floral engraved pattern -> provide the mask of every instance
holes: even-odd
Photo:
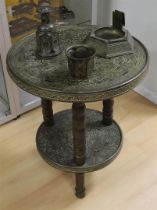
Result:
[[[48,60],[41,60],[36,58],[36,44],[35,35],[33,34],[23,39],[14,45],[9,52],[7,57],[8,71],[15,83],[28,92],[41,97],[44,97],[55,100],[71,102],[76,101],[84,101],[84,102],[100,100],[122,94],[135,87],[144,76],[148,68],[148,55],[146,49],[139,41],[135,39],[134,48],[134,53],[113,58],[107,59],[100,57],[95,57],[95,62],[94,69],[87,79],[79,80],[71,78],[68,68],[67,58],[65,52],[68,47],[74,44],[78,44],[87,41],[91,32],[97,28],[96,26],[75,26],[69,25],[67,26],[58,26],[57,30],[59,34],[60,44],[62,48],[62,53]],[[94,45],[97,51],[99,48],[93,39],[93,47]]]
[[[97,170],[106,166],[117,157],[122,147],[122,133],[119,127],[115,121],[111,126],[104,127],[102,123],[102,113],[97,111],[87,109],[86,112],[86,161],[84,165],[78,167],[75,162],[73,158],[73,148],[72,125],[72,114],[71,110],[63,111],[54,115],[55,124],[51,127],[47,127],[42,124],[38,130],[37,135],[36,141],[38,150],[42,157],[51,165],[55,167],[64,171],[78,172],[82,173],[83,172],[89,172]]]

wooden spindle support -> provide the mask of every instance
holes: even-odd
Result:
[[[73,142],[74,148],[74,157],[75,163],[79,166],[83,165],[85,162],[85,149],[86,145],[85,138],[85,108],[86,108],[84,103],[73,103],[72,110],[73,114],[72,119]],[[84,174],[82,173],[76,173],[76,189],[75,187],[76,192],[76,196],[79,198],[83,198],[85,195],[84,176]]]
[[[72,124],[73,136],[74,154],[74,158],[77,165],[83,165],[85,161],[85,104],[81,103],[73,103],[72,109],[73,113],[73,117],[72,117],[73,122]]]
[[[47,99],[42,98],[41,101],[42,108],[43,118],[44,122],[46,126],[52,126],[54,124],[53,113],[52,105],[52,101]]]
[[[106,99],[108,100],[103,100],[103,124],[106,126],[112,125],[113,119],[113,110],[114,100],[112,99]]]

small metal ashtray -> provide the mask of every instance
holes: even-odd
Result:
[[[66,50],[66,54],[68,58],[68,65],[70,73],[73,78],[82,79],[86,79],[92,70],[93,70],[94,66],[94,61],[95,49],[86,45],[80,44],[82,45],[75,45],[70,47]]]
[[[133,53],[134,45],[134,41],[131,35],[128,30],[123,29],[123,27],[125,24],[125,17],[124,13],[116,10],[116,11],[113,12],[113,26],[108,27],[104,27],[100,28],[93,32],[92,31],[91,37],[100,42],[100,44],[104,45],[104,54],[101,56],[104,57],[109,58],[122,55],[127,54]]]

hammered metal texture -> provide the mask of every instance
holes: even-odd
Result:
[[[97,170],[104,167],[110,163],[110,162],[116,158],[120,151],[122,146],[122,135],[121,131],[119,127],[115,122],[110,126],[104,126],[102,122],[102,113],[97,111],[91,110],[86,110],[86,160],[84,165],[80,166],[75,165],[74,157],[72,133],[72,114],[71,110],[67,110],[54,115],[54,126],[50,127],[47,127],[42,124],[39,129],[37,133],[37,147],[39,152],[44,159],[51,165],[55,167],[64,171],[80,173],[85,172],[89,172]]]
[[[94,30],[99,27],[93,26],[61,26],[57,28],[59,35],[59,40],[60,38],[63,52],[59,55],[49,60],[41,60],[36,58],[35,53],[36,46],[35,35],[33,34],[25,38],[14,45],[9,52],[7,59],[8,67],[8,72],[17,85],[28,92],[41,97],[58,101],[75,102],[83,101],[84,102],[96,101],[110,98],[125,93],[137,85],[144,76],[148,68],[148,55],[144,46],[137,40],[135,40],[135,45],[134,54],[127,55],[116,57],[117,58],[106,59],[99,57],[95,57],[95,67],[87,79],[80,80],[72,78],[69,73],[65,51],[69,46],[82,43],[90,34]],[[103,49],[95,43],[91,43],[95,47],[98,53]]]

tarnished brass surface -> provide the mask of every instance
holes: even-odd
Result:
[[[38,60],[35,55],[36,43],[34,34],[23,39],[14,45],[9,52],[7,59],[8,67],[8,72],[17,85],[28,92],[29,92],[40,97],[59,101],[74,102],[88,102],[101,100],[113,97],[124,93],[135,87],[146,74],[148,67],[148,56],[147,51],[143,45],[139,41],[135,39],[135,45],[133,54],[121,56],[109,59],[105,59],[97,56],[95,59],[95,65],[93,70],[87,79],[82,80],[76,79],[72,79],[68,69],[67,58],[64,51],[70,46],[75,44],[79,44],[88,39],[92,31],[99,27],[93,26],[78,26],[71,25],[67,26],[59,26],[57,29],[63,52],[50,60]],[[88,43],[89,47],[91,44],[96,50],[96,55],[102,54],[105,49],[95,42],[90,40]]]
[[[86,157],[84,165],[79,166],[76,164],[74,156],[73,140],[72,133],[72,111],[70,110],[65,111],[58,113],[54,115],[54,126],[48,127],[42,124],[37,133],[37,147],[39,152],[44,159],[51,165],[55,167],[64,171],[80,173],[95,171],[104,167],[110,163],[116,158],[120,151],[122,146],[122,133],[118,125],[114,122],[109,126],[104,126],[102,119],[102,113],[97,111],[86,109],[86,136],[85,134],[86,141],[86,151],[85,155]]]

